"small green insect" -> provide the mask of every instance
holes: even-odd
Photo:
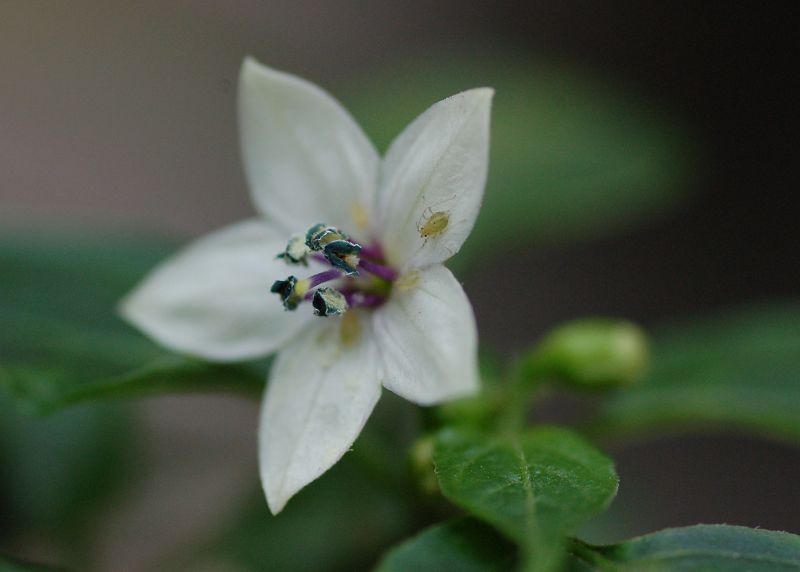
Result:
[[[422,219],[417,226],[418,231],[421,237],[426,238],[439,235],[448,228],[450,219],[450,214],[443,211],[439,211],[435,212],[431,212],[426,215],[424,214]]]

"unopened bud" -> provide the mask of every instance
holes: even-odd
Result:
[[[436,495],[439,491],[438,480],[435,473],[433,461],[433,453],[435,442],[433,435],[423,435],[414,443],[409,451],[409,465],[413,478],[415,484],[419,491],[428,495]]]
[[[530,378],[550,377],[563,382],[586,388],[599,388],[633,383],[640,377],[648,362],[648,340],[642,329],[630,322],[617,320],[595,319],[585,319],[567,323],[555,329],[544,338],[525,365],[524,374]]]

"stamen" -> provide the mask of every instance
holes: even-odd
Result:
[[[397,279],[398,273],[393,268],[383,265],[381,265],[366,259],[361,259],[360,263],[360,267],[366,271],[387,281],[392,282]]]
[[[339,239],[328,242],[324,247],[323,254],[328,261],[336,268],[341,270],[350,276],[358,276],[357,267],[359,263],[360,259],[358,255],[361,250],[361,245],[342,239]]]
[[[324,223],[318,223],[309,228],[306,234],[305,245],[310,251],[322,253],[327,262],[351,276],[358,276],[357,268],[359,261],[360,245],[351,241],[337,229]]]
[[[276,257],[286,260],[289,264],[301,264],[308,266],[307,257],[310,251],[304,241],[304,237],[301,235],[293,235],[290,239],[285,250]]]
[[[311,301],[316,315],[323,316],[341,315],[349,308],[365,307],[372,308],[382,305],[388,297],[400,274],[392,268],[383,264],[384,256],[379,244],[373,244],[365,247],[351,240],[336,228],[320,222],[310,227],[304,236],[296,235],[291,238],[284,252],[278,256],[290,263],[308,265],[308,257],[321,263],[330,265],[328,269],[300,281],[294,276],[274,282],[270,290],[279,295],[286,310],[295,310],[302,301]],[[332,288],[319,286],[335,280],[341,280],[342,291]],[[360,268],[373,277],[358,278]]]
[[[343,314],[348,309],[348,304],[344,295],[335,289],[327,287],[322,287],[315,291],[312,302],[314,309],[316,315],[323,317],[334,316]]]
[[[306,234],[305,243],[308,248],[313,251],[322,251],[328,243],[338,240],[345,240],[346,238],[339,230],[324,223],[318,223],[309,228]]]
[[[309,280],[299,280],[294,276],[290,276],[285,280],[279,280],[274,282],[271,288],[271,292],[278,294],[286,310],[295,310],[301,301],[308,288]]]
[[[306,233],[305,244],[313,251],[319,250],[316,238],[321,233],[327,228],[327,224],[323,223],[317,223],[309,228]]]

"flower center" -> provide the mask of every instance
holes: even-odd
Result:
[[[277,256],[289,264],[307,266],[309,257],[330,267],[330,268],[301,280],[292,275],[286,279],[274,282],[270,291],[278,294],[286,310],[295,310],[303,302],[311,302],[315,314],[322,317],[340,315],[352,308],[364,307],[373,308],[379,306],[385,302],[398,275],[396,271],[385,263],[383,252],[378,244],[361,245],[337,229],[321,222],[309,228],[305,235],[294,235],[289,241],[285,250]]]

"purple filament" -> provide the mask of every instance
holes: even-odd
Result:
[[[327,282],[338,279],[343,277],[342,273],[336,269],[330,269],[311,276],[307,279],[309,282],[308,291],[304,294],[303,299],[305,301],[309,301],[313,299],[314,293],[314,288]]]
[[[379,306],[385,302],[385,297],[381,295],[366,293],[358,291],[343,291],[342,294],[344,295],[349,307],[352,308],[362,307],[373,308]]]
[[[378,264],[369,260],[362,258],[359,263],[359,267],[372,274],[390,282],[392,282],[397,279],[398,273],[390,267]]]
[[[377,245],[368,245],[361,247],[360,255],[363,257],[368,258],[372,260],[383,260],[384,257],[382,249]]]
[[[314,288],[326,282],[337,279],[342,277],[342,273],[336,269],[332,269],[330,270],[324,271],[314,275],[308,278],[309,282],[309,289]]]

